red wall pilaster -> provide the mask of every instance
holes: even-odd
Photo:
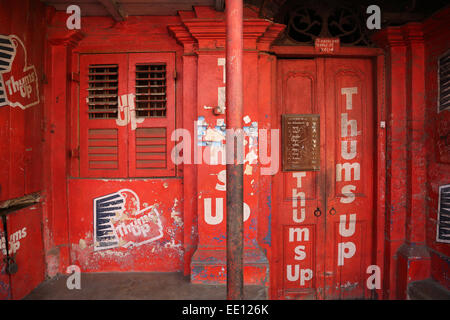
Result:
[[[406,102],[406,45],[400,28],[392,27],[375,34],[374,41],[386,50],[386,116],[387,122],[386,126],[387,142],[386,163],[387,161],[386,189],[385,260],[383,280],[384,284],[384,299],[393,299],[396,293],[395,287],[397,251],[405,239],[405,226],[407,206],[407,140],[406,127],[407,123]]]
[[[405,231],[405,242],[400,248],[398,254],[397,279],[397,299],[406,299],[407,287],[410,282],[416,280],[421,280],[428,277],[429,273],[430,260],[428,252],[425,246],[425,218],[426,210],[425,206],[426,186],[426,173],[425,148],[426,136],[424,135],[425,103],[424,45],[422,27],[420,23],[411,23],[402,27],[403,38],[407,44],[406,88],[407,124],[406,130],[407,134],[407,208]]]
[[[424,245],[425,239],[425,219],[426,203],[425,199],[426,193],[426,154],[425,145],[428,138],[424,135],[425,107],[425,51],[422,27],[420,23],[412,23],[405,26],[403,32],[408,45],[407,61],[408,65],[407,83],[408,141],[408,176],[411,180],[408,184],[408,211],[406,229],[406,239],[409,244]]]
[[[48,83],[44,88],[46,100],[44,111],[44,185],[43,220],[44,246],[46,254],[47,276],[52,277],[59,273],[65,273],[65,268],[70,264],[69,257],[67,182],[69,151],[67,142],[70,131],[70,120],[67,115],[71,100],[70,86],[71,54],[72,49],[82,37],[79,32],[71,32],[62,37],[50,35],[48,41],[46,74]]]
[[[223,164],[214,165],[206,164],[203,155],[206,145],[217,144],[218,141],[206,141],[203,133],[207,131],[220,135],[219,124],[225,120],[225,115],[214,115],[212,108],[219,104],[220,87],[225,87],[224,71],[225,66],[220,64],[225,56],[225,22],[223,13],[214,11],[211,7],[195,7],[194,12],[180,11],[181,25],[168,27],[175,37],[185,47],[184,68],[188,68],[183,73],[186,77],[183,82],[183,102],[185,110],[183,126],[193,133],[194,153],[191,161],[197,161],[195,165],[184,165],[185,183],[185,210],[195,213],[191,216],[192,226],[185,220],[185,247],[187,251],[189,246],[195,247],[195,225],[198,224],[198,246],[192,258],[190,270],[186,270],[190,256],[185,256],[185,273],[191,271],[191,281],[196,282],[219,283],[224,281],[226,276],[225,243],[225,207],[219,208],[219,217],[211,224],[205,220],[206,203],[211,203],[211,217],[216,217],[216,204],[225,204],[225,193],[218,175],[226,169]],[[268,283],[268,261],[258,244],[259,240],[264,237],[270,246],[270,233],[268,209],[270,205],[270,195],[265,199],[256,190],[264,188],[270,193],[270,185],[261,185],[258,164],[253,164],[248,169],[244,184],[245,201],[251,209],[250,216],[244,225],[245,237],[244,280],[251,283]],[[256,17],[254,13],[246,11],[244,22],[244,112],[251,121],[242,125],[248,128],[256,123],[257,128],[263,111],[267,117],[270,113],[271,102],[268,91],[264,97],[268,101],[260,101],[258,94],[259,57],[258,53],[259,45],[264,51],[284,27],[271,29],[274,24]],[[265,231],[259,231],[261,207],[258,203],[263,198],[264,203],[269,203],[265,208]],[[191,180],[186,179],[187,169],[194,175]],[[266,72],[271,72],[271,61],[267,65]],[[259,102],[263,104],[262,110],[258,107]],[[194,126],[193,120],[198,121],[198,126]],[[194,71],[194,58],[197,63]],[[271,122],[266,116],[265,122]],[[270,78],[270,73],[264,76]],[[191,39],[195,39],[194,45]],[[190,56],[196,54],[195,58]]]
[[[189,32],[184,26],[178,25],[167,26],[172,36],[183,46],[184,50],[182,58],[183,60],[182,85],[182,108],[183,112],[182,117],[182,128],[190,132],[195,134],[194,123],[197,118],[197,66],[196,42]],[[190,274],[190,268],[191,258],[197,246],[198,234],[197,223],[197,168],[191,159],[190,163],[182,163],[183,187],[184,238],[183,236],[184,254],[183,272],[186,276]],[[187,137],[183,137],[182,140],[188,142],[184,146],[183,153],[187,153],[185,148],[189,148],[191,157],[194,154],[193,135],[191,135],[191,141],[186,141]]]
[[[405,299],[408,284],[412,281],[424,279],[429,275],[430,267],[430,258],[425,245],[426,195],[426,137],[423,133],[425,121],[425,54],[422,27],[421,23],[411,23],[401,27],[390,27],[376,35],[375,40],[387,50],[386,81],[387,107],[388,126],[387,131],[387,189],[386,204],[387,210],[386,233],[385,285],[384,298],[393,299]]]
[[[258,114],[259,112],[258,125],[259,129],[267,129],[267,146],[262,145],[262,140],[259,136],[259,148],[265,148],[270,156],[272,140],[270,136],[272,127],[272,123],[276,123],[278,119],[273,119],[273,114],[276,114],[276,71],[277,57],[269,51],[271,44],[275,39],[284,29],[285,25],[271,25],[259,40],[258,45],[259,54],[258,55]],[[258,217],[259,221],[258,236],[258,242],[266,255],[269,261],[272,261],[272,215],[274,214],[272,208],[272,181],[273,175],[260,174],[259,179],[259,191]],[[269,276],[270,284],[269,299],[276,296],[274,283],[273,268],[270,268],[270,272]],[[279,164],[281,166],[281,158]]]
[[[450,32],[448,28],[448,21],[450,21],[450,8],[448,7],[428,18],[423,24],[425,45],[425,75],[426,99],[426,119],[425,134],[427,138],[426,148],[427,170],[427,206],[426,240],[431,258],[431,277],[445,287],[450,290],[450,244],[436,241],[439,187],[450,183],[450,109],[438,113],[437,109],[438,103],[438,59],[450,49]]]

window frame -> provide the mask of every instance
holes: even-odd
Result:
[[[78,95],[79,103],[79,109],[77,113],[78,125],[75,132],[79,137],[78,141],[79,151],[79,177],[84,178],[137,178],[176,177],[176,166],[171,159],[171,152],[175,144],[171,139],[171,135],[175,128],[176,119],[175,86],[176,59],[175,52],[146,52],[144,53],[80,53],[79,58],[79,91]],[[106,119],[89,119],[87,101],[87,94],[89,65],[118,64],[118,77],[119,81],[118,94],[119,103],[122,96],[132,94],[134,103],[128,105],[136,105],[135,94],[136,64],[155,64],[163,62],[166,66],[166,116],[157,118],[143,117],[137,117],[134,126],[130,121],[125,125],[117,125],[116,118]],[[165,128],[165,158],[166,164],[164,168],[139,168],[136,161],[138,160],[136,138],[136,131],[140,128]],[[89,161],[89,129],[113,129],[117,129],[118,138],[117,153],[117,168],[111,169],[94,169]]]

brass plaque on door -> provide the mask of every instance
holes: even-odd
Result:
[[[316,114],[284,114],[282,117],[282,167],[283,171],[313,171],[320,170],[320,116]]]

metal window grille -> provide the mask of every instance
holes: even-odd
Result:
[[[446,110],[450,108],[450,50],[438,59],[438,71],[439,79],[438,85],[439,91],[438,100],[439,98],[438,105],[438,112]]]
[[[89,119],[106,119],[117,118],[118,114],[118,65],[89,65],[88,82],[88,107]]]
[[[138,117],[144,117],[148,118],[159,117],[166,117],[167,108],[166,83],[166,64],[138,64],[136,67],[136,113]]]

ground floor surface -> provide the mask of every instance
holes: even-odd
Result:
[[[23,299],[28,300],[221,300],[226,299],[226,285],[203,285],[190,283],[189,278],[184,276],[180,273],[88,273],[81,275],[81,290],[76,289],[70,290],[66,286],[67,276],[60,276],[43,282],[27,296]],[[267,299],[267,289],[262,286],[245,286],[245,299],[254,300],[260,300]]]

